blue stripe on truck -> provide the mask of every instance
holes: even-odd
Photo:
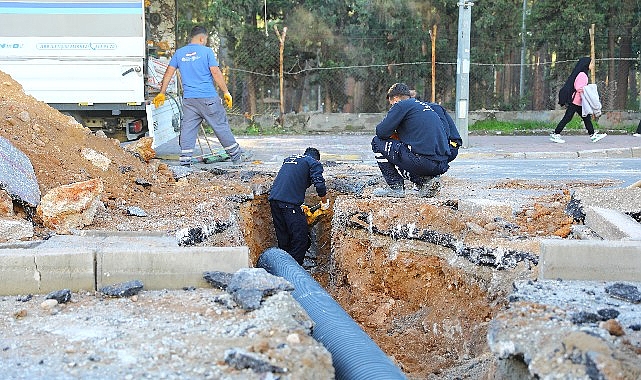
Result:
[[[0,1],[0,14],[142,14],[142,1],[128,2],[85,2],[81,3],[77,2],[34,2]]]

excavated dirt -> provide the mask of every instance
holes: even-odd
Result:
[[[461,213],[458,206],[459,194],[465,194],[466,185],[444,175],[442,192],[437,199],[383,200],[368,198],[369,186],[362,195],[338,192],[332,182],[356,172],[369,171],[371,178],[381,181],[377,168],[342,165],[328,165],[325,172],[336,213],[323,216],[312,229],[316,259],[310,270],[318,280],[379,345],[413,379],[436,376],[453,367],[461,366],[460,379],[486,372],[493,365],[486,342],[487,324],[504,305],[514,279],[536,277],[537,237],[568,237],[573,221],[564,211],[573,187],[606,186],[610,184],[546,184],[517,181],[495,183],[483,190],[489,195],[496,190],[536,190],[543,194],[535,199],[515,199],[521,206],[509,220],[477,213]],[[257,162],[238,167],[224,164],[177,179],[166,164],[143,153],[123,150],[118,141],[82,127],[71,118],[24,94],[19,84],[0,71],[0,133],[31,159],[42,194],[58,186],[100,177],[106,186],[102,201],[107,207],[97,215],[90,229],[135,231],[161,231],[172,234],[181,229],[211,225],[221,221],[237,220],[232,227],[200,244],[249,246],[252,263],[267,248],[275,245],[266,195],[274,175],[274,168],[264,168]],[[493,265],[471,259],[483,247],[513,254],[515,258]],[[109,158],[111,163],[107,171],[97,167],[81,155],[81,148],[90,148]],[[144,218],[133,217],[126,212],[131,205],[142,208],[149,216]],[[36,222],[36,238],[43,238],[52,233]],[[455,261],[448,255],[454,249],[461,251]]]

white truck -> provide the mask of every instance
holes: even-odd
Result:
[[[163,107],[157,109],[149,103],[157,91],[168,60],[175,50],[176,0],[0,0],[0,69],[22,85],[26,93],[73,117],[88,128],[101,129],[122,139],[124,130],[127,141],[148,133],[153,136],[155,127],[163,131],[178,132],[180,108],[177,96],[170,96]],[[175,83],[170,89],[176,90]]]

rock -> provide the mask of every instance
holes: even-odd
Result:
[[[625,335],[625,333],[622,326],[614,319],[610,319],[608,320],[600,323],[600,327],[606,330],[613,336],[621,336]]]
[[[0,218],[0,241],[18,241],[23,239],[30,238],[34,236],[34,228],[32,223],[27,220],[22,219],[6,218]]]
[[[104,206],[100,200],[104,190],[104,186],[102,180],[98,178],[91,180],[60,186],[51,190],[43,197],[41,202],[37,209],[37,214],[42,220],[45,227],[52,229],[61,234],[69,234],[72,229],[80,229],[87,225],[92,224],[95,215],[99,209],[104,208]]]
[[[257,373],[286,373],[287,369],[272,365],[265,359],[258,355],[241,349],[230,349],[225,351],[225,355],[224,360],[226,364],[239,370],[246,369],[251,369]]]
[[[1,189],[0,190],[0,217],[10,217],[14,215],[13,202],[11,198],[7,192]]]
[[[45,298],[46,299],[55,299],[57,302],[61,304],[69,302],[71,299],[71,293],[70,289],[61,289],[63,290],[54,291],[48,294]]]
[[[48,299],[44,301],[40,305],[42,309],[48,310],[54,308],[57,304],[58,306],[58,301],[54,299]]]
[[[127,215],[130,215],[140,217],[146,217],[149,215],[141,208],[136,206],[132,206],[127,208]]]
[[[220,289],[224,290],[227,288],[233,277],[233,274],[227,272],[215,271],[211,271],[203,273],[203,278],[210,284],[214,287]]]
[[[143,137],[138,140],[132,143],[128,144],[125,148],[125,150],[133,154],[144,162],[148,162],[152,159],[156,157],[156,152],[152,147],[153,141],[153,137]]]
[[[619,316],[620,312],[614,309],[601,309],[597,311],[597,314],[603,318],[602,320],[606,320],[613,319],[617,318]]]
[[[606,292],[612,296],[612,297],[634,303],[641,303],[641,293],[636,286],[620,283],[616,283],[607,287],[606,288]]]
[[[3,154],[0,157],[0,188],[4,189],[10,196],[11,198],[20,200],[28,205],[35,207],[40,203],[40,191],[33,167],[29,158],[21,151],[15,147],[6,139],[0,136],[0,150]]]
[[[111,163],[110,159],[102,154],[90,148],[85,147],[81,151],[81,155],[86,159],[90,161],[93,165],[98,167],[104,171],[107,171]]]
[[[264,268],[245,268],[237,271],[233,276],[226,290],[233,298],[236,303],[246,310],[254,310],[260,308],[263,298],[274,294],[280,291],[291,291],[295,289],[292,284],[284,279],[270,274]]]
[[[601,317],[598,315],[594,313],[584,311],[580,311],[571,315],[571,321],[576,324],[591,323],[595,323],[600,321]]]
[[[559,377],[575,379],[641,379],[641,355],[637,346],[641,336],[631,328],[627,331],[622,327],[640,319],[641,305],[623,304],[615,310],[611,307],[613,303],[602,283],[582,281],[547,281],[517,281],[514,286],[515,296],[506,309],[497,314],[491,321],[487,336],[489,347],[502,364],[495,378],[555,378]],[[607,319],[616,314],[616,319]],[[594,314],[590,309],[599,311]]]
[[[141,186],[145,188],[153,186],[152,185],[152,184],[146,180],[141,178],[136,178],[135,181],[136,184]]]
[[[130,281],[106,286],[100,289],[100,292],[108,296],[113,297],[120,298],[129,297],[138,294],[142,290],[144,286],[141,280],[134,280]]]
[[[26,309],[22,309],[14,313],[14,318],[19,319],[26,317],[28,314],[27,310]]]
[[[183,178],[187,176],[193,172],[193,170],[191,167],[181,166],[171,165],[173,166],[168,166],[168,168],[171,172],[176,180]]]
[[[17,118],[24,122],[29,122],[31,119],[29,113],[26,111],[22,111],[18,113]]]
[[[223,232],[233,225],[230,222],[215,221],[213,225],[204,226],[180,229],[176,232],[176,236],[179,246],[193,245],[205,241],[210,236]]]
[[[31,294],[29,294],[25,296],[20,296],[16,298],[16,301],[22,302],[26,302],[30,301],[33,297],[33,295]]]

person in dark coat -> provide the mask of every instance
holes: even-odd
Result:
[[[554,131],[550,136],[550,140],[556,143],[565,143],[560,134],[564,128],[571,120],[576,112],[581,117],[592,142],[597,142],[608,135],[596,133],[591,120],[591,115],[582,116],[582,96],[583,88],[589,83],[588,76],[589,71],[593,69],[594,66],[589,57],[581,57],[576,65],[574,69],[559,92],[559,105],[567,107],[566,112]]]
[[[434,105],[422,102],[412,97],[409,87],[403,83],[396,83],[390,87],[387,93],[387,99],[391,107],[384,119],[376,127],[376,135],[372,141],[372,148],[380,170],[389,188],[378,188],[373,191],[373,196],[405,197],[404,179],[408,179],[418,187],[418,195],[422,197],[434,197],[440,188],[440,175],[447,171],[452,153],[449,138],[450,134]]]
[[[327,197],[327,191],[323,173],[323,167],[320,161],[320,153],[317,148],[310,147],[305,150],[304,155],[292,155],[284,159],[283,163],[272,185],[268,199],[270,206],[272,217],[279,248],[287,252],[302,266],[305,255],[311,244],[306,215],[301,207],[304,202],[307,189],[313,184],[318,195],[321,199],[321,210],[329,210],[330,203]]]

